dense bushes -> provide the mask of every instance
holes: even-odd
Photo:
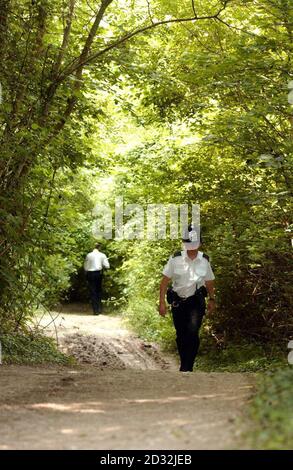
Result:
[[[44,336],[38,333],[27,332],[26,334],[22,333],[14,334],[1,334],[0,338],[2,349],[2,361],[6,364],[31,364],[52,363],[62,365],[74,364],[74,360],[60,352],[57,348],[53,339]]]
[[[0,331],[5,333],[18,330],[22,328],[40,305],[50,308],[58,302],[69,288],[72,274],[78,270],[83,262],[83,258],[94,242],[91,232],[90,214],[91,210],[91,201],[85,189],[81,195],[72,188],[84,184],[85,176],[67,171],[55,176],[53,189],[51,182],[46,179],[47,174],[40,176],[42,169],[38,166],[33,173],[27,179],[28,188],[23,188],[23,199],[19,199],[20,209],[25,200],[30,208],[30,216],[26,216],[25,211],[19,219],[19,224],[23,223],[24,227],[20,234],[18,227],[10,226],[10,242],[2,244],[6,246],[0,259],[1,268],[0,283]],[[40,189],[38,184],[42,184],[42,194],[36,194]],[[5,216],[9,213],[5,206]]]
[[[250,428],[249,443],[255,449],[286,450],[291,450],[293,445],[293,396],[292,392],[293,386],[293,373],[292,366],[288,366],[277,371],[271,372],[259,378],[257,390],[250,409],[250,417],[255,423],[255,429]]]

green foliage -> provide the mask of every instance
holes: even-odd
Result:
[[[0,337],[2,348],[2,360],[4,364],[45,364],[43,363],[50,364],[69,365],[74,363],[73,359],[65,355],[58,350],[54,340],[37,333],[31,334],[25,334],[2,334]]]
[[[288,366],[277,371],[267,373],[259,378],[256,394],[251,405],[249,417],[254,421],[255,425],[254,429],[250,429],[250,433],[247,441],[252,445],[254,449],[260,449],[279,450],[292,449],[293,443],[293,396],[292,392],[293,384],[293,374],[292,367]]]
[[[73,175],[65,171],[55,176],[53,181],[46,181],[47,172],[43,169],[34,169],[25,192],[26,202],[29,206],[34,198],[34,204],[31,216],[26,222],[25,233],[21,237],[17,230],[11,234],[10,241],[14,240],[14,245],[1,257],[2,274],[1,303],[0,307],[1,317],[1,331],[6,332],[24,327],[26,322],[40,305],[50,309],[60,300],[60,296],[69,289],[72,275],[82,266],[84,256],[89,250],[94,242],[87,214],[90,214],[91,205],[85,188],[82,195],[75,191],[74,186],[78,186],[86,179],[86,175]],[[36,196],[40,183],[42,183],[42,194]]]
[[[274,345],[265,345],[261,342],[250,342],[246,340],[237,338],[236,342],[230,342],[224,346],[218,345],[209,335],[208,329],[203,329],[200,351],[197,360],[197,369],[205,371],[232,372],[256,372],[268,370],[272,370],[285,365],[287,360],[286,356],[281,348]]]

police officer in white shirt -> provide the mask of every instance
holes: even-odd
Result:
[[[173,321],[176,331],[176,342],[181,362],[180,367],[180,371],[185,372],[192,372],[199,345],[199,332],[206,307],[205,298],[209,293],[208,307],[208,311],[212,312],[215,307],[214,281],[215,277],[209,261],[209,257],[199,250],[201,239],[197,230],[193,229],[193,226],[189,226],[188,230],[183,239],[183,251],[175,253],[168,261],[163,270],[163,276],[160,287],[160,299],[159,312],[161,316],[165,316],[167,311],[165,298],[167,293],[167,299],[171,306]],[[169,283],[172,279],[172,288],[168,288]]]
[[[109,269],[110,267],[109,262],[105,254],[99,251],[99,244],[96,244],[95,249],[91,252],[87,254],[84,264],[84,270],[85,270],[89,288],[92,306],[94,315],[98,315],[101,311],[102,282],[103,268]]]

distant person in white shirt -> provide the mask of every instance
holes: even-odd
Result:
[[[95,249],[91,252],[87,254],[84,264],[84,269],[86,273],[86,278],[88,283],[90,294],[93,311],[94,315],[97,315],[101,313],[102,284],[103,268],[109,269],[110,267],[109,262],[105,254],[99,251],[99,244],[96,244]]]

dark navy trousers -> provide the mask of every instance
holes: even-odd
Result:
[[[86,273],[86,277],[88,284],[90,295],[93,311],[94,314],[97,314],[101,312],[101,308],[102,288],[102,270],[98,271],[87,271]]]
[[[192,371],[197,353],[200,345],[199,332],[205,312],[205,299],[203,295],[197,296],[194,295],[178,303],[178,306],[172,308],[173,321],[176,331],[176,339],[177,347],[181,362],[180,367],[180,371]]]

